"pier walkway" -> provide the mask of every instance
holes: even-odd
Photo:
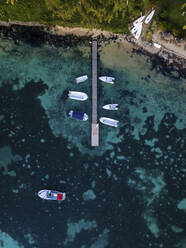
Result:
[[[91,141],[91,146],[99,146],[99,125],[97,122],[97,41],[92,41],[92,124]]]

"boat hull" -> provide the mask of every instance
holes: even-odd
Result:
[[[131,33],[134,34],[142,27],[142,23],[139,23],[137,24],[132,28]]]
[[[98,78],[103,82],[111,84],[114,84],[113,80],[115,80],[115,78],[113,77],[102,76]]]
[[[46,200],[56,200],[61,201],[65,200],[66,196],[66,193],[59,192],[57,191],[44,189],[44,190],[39,191],[38,194],[39,197]]]
[[[139,39],[142,31],[142,23],[141,26],[140,25],[135,35],[133,36],[137,39]]]
[[[104,104],[103,109],[108,110],[118,110],[118,104],[108,104],[106,105],[105,106]]]
[[[155,10],[152,10],[148,16],[147,16],[145,20],[145,24],[148,24],[151,20],[155,12]]]
[[[119,122],[118,120],[113,119],[105,117],[102,117],[98,120],[100,120],[100,122],[106,125],[114,127],[117,127]]]
[[[88,99],[88,95],[86,93],[73,91],[69,91],[68,96],[68,98],[75,100],[84,101]]]
[[[85,113],[79,111],[75,111],[71,110],[69,113],[70,118],[77,120],[83,121],[87,121],[88,119],[88,115]]]
[[[87,80],[88,78],[88,76],[86,75],[81,76],[76,78],[76,83],[78,84]]]

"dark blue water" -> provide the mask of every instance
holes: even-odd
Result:
[[[99,117],[105,116],[117,119],[121,122],[117,129],[100,124],[100,145],[97,149],[90,147],[91,104],[91,51],[89,45],[81,45],[66,49],[47,46],[33,47],[22,43],[15,45],[11,40],[0,40],[0,182],[1,186],[0,201],[1,210],[0,223],[0,248],[18,247],[33,248],[105,248],[145,248],[149,247],[158,248],[186,247],[185,234],[186,189],[185,185],[186,159],[185,145],[186,139],[185,119],[186,109],[186,82],[181,78],[175,78],[159,71],[160,63],[153,68],[149,58],[142,55],[132,54],[132,48],[128,45],[117,44],[103,45],[99,49],[99,75],[114,75],[117,82],[113,85],[107,85],[99,82],[98,93],[98,107]],[[37,192],[45,188],[53,189],[66,192],[67,196],[65,202],[45,201],[38,198]],[[90,96],[87,102],[77,102],[66,98],[66,90],[77,90],[85,92]],[[84,111],[89,115],[89,120],[84,123],[68,119],[68,112],[71,108]],[[108,112],[102,109],[103,104],[112,103],[119,103],[120,109],[116,112]],[[73,78],[82,74],[88,74],[90,80],[77,86]]]

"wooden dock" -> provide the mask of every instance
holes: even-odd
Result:
[[[99,125],[97,122],[97,41],[93,41],[92,44],[92,124],[91,141],[91,146],[99,146]]]

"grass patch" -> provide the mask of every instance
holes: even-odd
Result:
[[[154,6],[156,9],[156,19],[158,22],[159,27],[165,31],[170,31],[175,35],[184,35],[185,37],[186,31],[185,26],[186,18],[183,14],[186,8],[184,5],[184,0],[128,0],[128,7],[126,0],[52,0],[0,0],[0,20],[4,21],[13,20],[11,21],[36,22],[47,24],[56,24],[62,26],[74,27],[97,28],[119,33],[128,33],[128,24],[141,15],[141,13],[148,13]]]

